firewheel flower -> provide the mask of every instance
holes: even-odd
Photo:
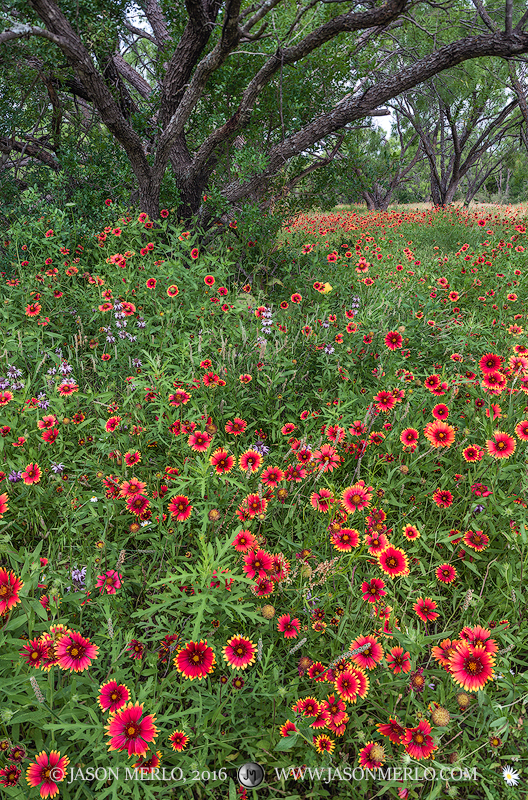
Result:
[[[332,753],[335,748],[335,744],[329,736],[325,734],[322,734],[314,738],[314,746],[317,752],[321,753],[325,752]]]
[[[283,633],[285,638],[297,638],[300,630],[300,622],[298,618],[291,619],[290,614],[285,614],[278,618],[277,625],[277,630]]]
[[[455,429],[446,423],[439,421],[427,423],[424,429],[424,434],[432,446],[436,448],[441,447],[450,447],[455,440]]]
[[[386,657],[388,668],[392,671],[394,675],[401,673],[399,672],[408,673],[411,668],[410,658],[410,654],[408,651],[404,651],[404,647],[396,646],[391,648]]]
[[[345,509],[348,513],[353,513],[357,510],[360,510],[370,505],[371,496],[370,492],[373,492],[373,487],[367,487],[362,479],[361,481],[345,489],[342,494],[342,502]]]
[[[200,640],[200,642],[189,641],[184,647],[180,649],[173,661],[178,671],[191,680],[197,678],[200,680],[206,677],[214,669],[216,661],[213,649],[207,645],[207,640]]]
[[[243,570],[251,579],[267,577],[267,573],[271,570],[272,564],[272,559],[269,553],[260,549],[249,553],[243,558],[244,563]]]
[[[107,594],[115,594],[117,589],[121,588],[121,583],[122,575],[118,574],[115,570],[109,570],[97,577],[96,588],[98,587],[101,593],[106,589]]]
[[[44,751],[40,752],[35,759],[35,763],[30,764],[26,772],[26,779],[28,784],[34,788],[40,785],[40,796],[43,798],[50,797],[52,798],[59,794],[58,782],[62,782],[66,776],[66,768],[69,763],[69,759],[66,755],[61,758],[59,751],[52,750],[49,755]]]
[[[445,584],[449,584],[456,580],[457,574],[457,570],[451,565],[446,563],[441,565],[436,569],[435,574],[437,580]]]
[[[431,730],[431,726],[426,720],[422,719],[417,727],[413,728],[406,728],[404,734],[401,739],[401,744],[403,744],[407,753],[413,758],[418,760],[429,758],[434,751],[439,748],[434,743],[432,736],[430,734]]]
[[[418,617],[424,622],[433,621],[439,617],[439,613],[436,612],[437,605],[435,601],[428,597],[424,598],[419,598],[417,602],[412,606]]]
[[[384,652],[382,647],[377,640],[375,636],[370,635],[360,635],[353,640],[350,646],[350,651],[361,649],[361,653],[356,653],[351,659],[355,665],[363,669],[373,669],[383,658]]]
[[[174,519],[175,518],[179,521],[184,521],[188,519],[191,513],[193,507],[190,504],[188,496],[177,495],[169,502],[168,509]]]
[[[17,767],[16,764],[9,764],[1,769],[0,770],[0,785],[7,787],[12,787],[17,786],[22,772],[22,770]]]
[[[135,755],[143,756],[149,749],[149,743],[155,740],[159,730],[153,724],[156,720],[155,715],[147,715],[142,718],[143,712],[143,704],[129,702],[125,708],[119,710],[110,717],[109,724],[105,726],[107,735],[111,737],[108,749],[119,751],[127,750],[129,757]]]
[[[355,529],[341,528],[339,531],[331,535],[331,541],[335,549],[341,552],[350,552],[351,550],[359,545],[359,532]]]
[[[453,678],[454,682],[459,684],[467,691],[475,691],[481,689],[492,677],[493,673],[494,659],[484,646],[473,647],[465,642],[461,642],[457,644],[455,652],[450,655],[449,662],[449,670]]]
[[[488,452],[493,458],[498,459],[509,458],[514,452],[516,448],[516,443],[514,437],[499,431],[494,431],[494,440],[486,440],[486,447]]]
[[[61,637],[57,643],[56,648],[56,654],[58,658],[58,664],[61,669],[77,672],[87,669],[91,664],[92,660],[97,659],[98,650],[98,646],[93,645],[89,640],[81,636],[81,634],[75,631],[71,631],[66,635]]]
[[[8,572],[4,568],[0,568],[0,616],[11,610],[16,605],[21,601],[18,593],[24,585],[20,578],[16,577],[12,571]]]
[[[40,482],[41,472],[38,463],[32,463],[27,465],[25,470],[21,475],[26,485],[29,485]]]
[[[185,735],[184,731],[175,730],[169,737],[169,741],[173,750],[180,752],[186,747],[189,740],[189,737]]]
[[[99,690],[98,703],[103,711],[108,711],[112,714],[124,706],[129,700],[130,694],[128,688],[122,684],[118,684],[116,680],[111,680],[102,685]]]
[[[394,350],[402,347],[403,339],[399,332],[395,331],[389,331],[386,335],[384,341],[385,345],[391,350]]]
[[[223,649],[223,657],[232,669],[245,669],[255,661],[255,656],[257,649],[255,644],[247,638],[238,635],[231,638]]]
[[[381,743],[370,741],[360,750],[358,759],[361,766],[364,768],[371,770],[375,770],[383,765],[385,758],[385,750]]]
[[[362,584],[361,589],[363,593],[363,600],[370,603],[376,603],[388,593],[384,591],[385,585],[383,580],[375,578],[372,578],[369,582],[365,581]]]
[[[391,578],[402,575],[406,575],[409,573],[407,556],[401,549],[390,546],[377,556],[380,568]]]
[[[235,537],[232,544],[238,552],[246,553],[253,549],[257,545],[257,541],[255,537],[251,534],[249,530],[241,530]]]

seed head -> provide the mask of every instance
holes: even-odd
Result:
[[[449,723],[450,719],[450,715],[448,710],[439,706],[433,709],[431,713],[431,718],[434,724],[439,727],[446,727]]]
[[[262,608],[261,612],[264,618],[268,620],[271,620],[275,615],[275,609],[271,604],[267,604],[262,607]]]

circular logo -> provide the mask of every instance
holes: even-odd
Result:
[[[239,783],[245,788],[254,788],[259,786],[264,780],[264,771],[261,765],[255,762],[244,763],[241,767],[239,767],[237,775]]]

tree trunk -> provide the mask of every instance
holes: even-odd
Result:
[[[139,203],[140,211],[148,214],[150,221],[158,220],[160,216],[159,211],[160,211],[159,204],[160,187],[159,183],[153,180],[139,182],[138,178],[139,188]]]
[[[375,210],[375,206],[373,198],[369,192],[365,190],[362,193],[362,197],[365,201],[367,206],[367,211],[373,211]]]
[[[443,198],[441,192],[441,188],[436,178],[434,171],[431,166],[430,175],[431,201],[435,207],[443,205]]]
[[[509,186],[511,175],[511,171],[508,167],[507,172],[506,185],[504,197],[507,202],[509,195]]]
[[[453,202],[457,189],[458,189],[459,181],[452,181],[450,184],[444,197],[444,205],[448,205]]]
[[[393,190],[391,189],[385,193],[382,192],[382,189],[376,180],[371,190],[365,190],[362,192],[362,196],[366,203],[368,211],[387,211],[389,205],[391,201]]]
[[[392,199],[392,192],[391,192],[384,196],[381,204],[380,209],[381,210],[385,212],[388,210],[388,206],[389,206]]]

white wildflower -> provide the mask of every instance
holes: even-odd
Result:
[[[508,786],[516,786],[519,781],[520,776],[519,773],[509,766],[505,766],[503,769],[503,778],[505,782]]]

